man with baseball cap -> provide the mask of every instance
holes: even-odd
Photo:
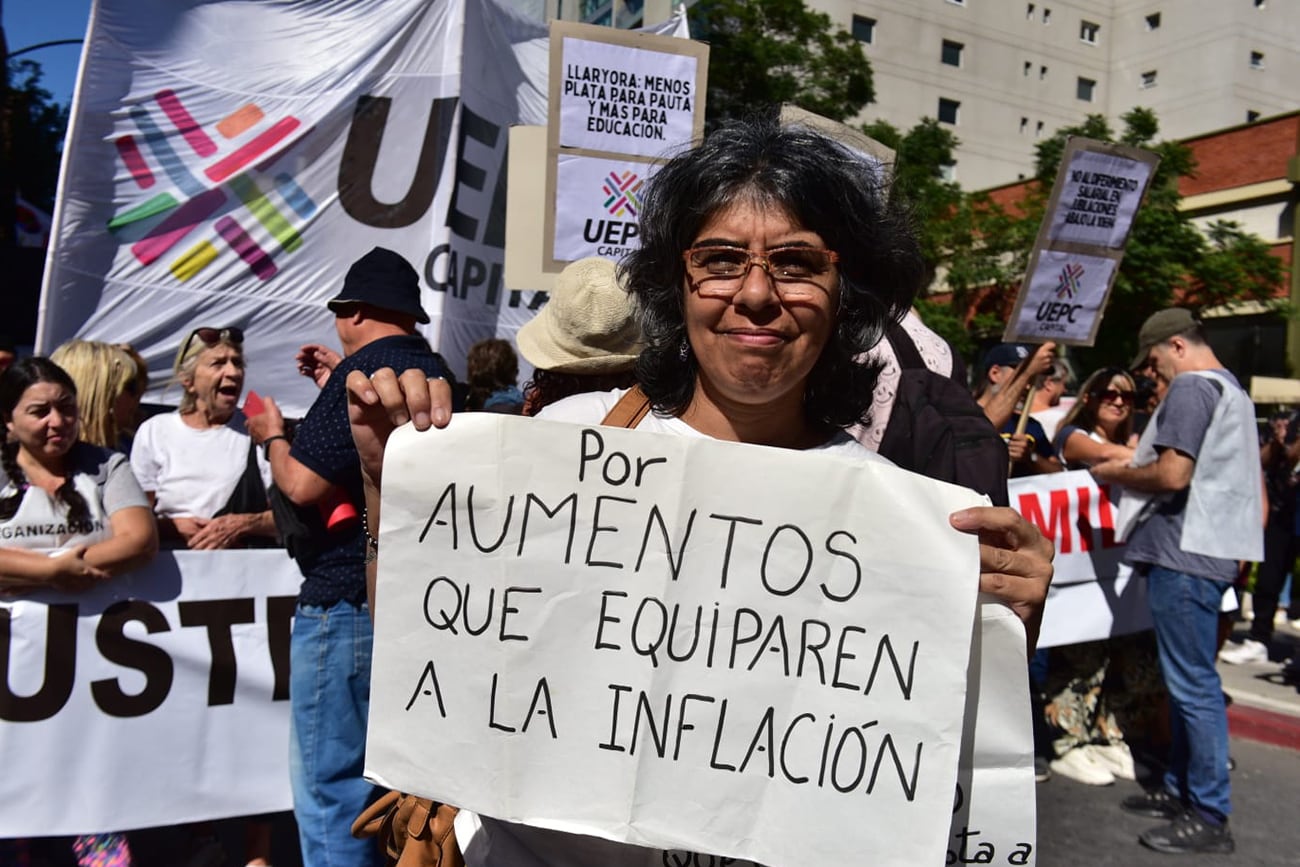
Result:
[[[1134,368],[1151,371],[1168,392],[1140,439],[1132,464],[1122,459],[1099,464],[1091,471],[1101,481],[1123,485],[1117,534],[1127,539],[1126,560],[1145,578],[1162,671],[1171,699],[1171,752],[1162,788],[1123,801],[1127,811],[1172,822],[1146,831],[1138,839],[1146,846],[1166,853],[1231,852],[1235,845],[1228,826],[1230,803],[1227,718],[1221,685],[1215,666],[1219,604],[1237,575],[1237,560],[1260,560],[1263,534],[1259,451],[1252,402],[1206,341],[1202,327],[1190,311],[1173,307],[1150,316],[1141,328]]]
[[[324,540],[320,549],[298,559],[303,575],[291,639],[291,782],[304,864],[381,864],[374,841],[354,839],[349,832],[353,820],[380,793],[362,778],[368,705],[372,631],[367,602],[365,565],[371,548],[361,522],[354,519],[327,531],[323,523],[314,537]],[[296,505],[349,502],[358,513],[364,502],[359,460],[350,432],[345,381],[352,369],[369,375],[381,368],[419,368],[432,377],[452,377],[447,366],[416,331],[416,324],[430,321],[421,305],[419,275],[401,255],[377,246],[350,266],[339,293],[329,301],[343,356],[319,346],[305,346],[299,356],[299,369],[323,387],[289,443],[281,413],[273,400],[267,398],[265,412],[248,420],[249,432],[265,451],[277,488]]]

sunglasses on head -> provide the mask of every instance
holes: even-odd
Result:
[[[1120,390],[1109,388],[1095,393],[1096,397],[1103,402],[1111,402],[1118,400],[1127,405],[1131,405],[1134,400],[1134,392],[1127,390]]]
[[[237,345],[242,345],[244,334],[243,329],[236,327],[215,328],[211,327],[200,327],[193,330],[182,344],[177,356],[177,366],[186,358],[189,350],[196,339],[207,347],[215,346],[224,341]]]

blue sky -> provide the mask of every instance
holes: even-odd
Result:
[[[3,23],[6,41],[10,50],[15,51],[41,42],[84,37],[92,0],[0,0],[3,11]],[[44,71],[42,85],[61,103],[69,103],[74,87],[81,48],[78,44],[41,49],[24,55],[21,59],[30,59],[40,63]]]

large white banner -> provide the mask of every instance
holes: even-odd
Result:
[[[1110,485],[1099,485],[1088,470],[1014,478],[1008,484],[1011,505],[1055,545],[1054,574],[1038,643],[1040,647],[1060,646],[1151,629],[1145,582],[1123,563],[1124,544],[1116,540],[1115,525],[1120,491]]]
[[[445,431],[398,430],[388,442],[366,773],[386,785],[435,797],[482,814],[611,840],[783,864],[940,864],[959,841],[950,832],[963,735],[978,569],[975,541],[949,528],[948,513],[979,501],[971,492],[881,465],[693,438],[475,414],[457,417]],[[1032,849],[1032,815],[985,791],[991,835]],[[1025,716],[1028,702],[1020,678],[986,690]],[[1001,765],[1008,778],[1028,777],[1028,729],[1019,756]]]
[[[38,329],[38,350],[47,352],[73,336],[134,344],[149,361],[155,401],[174,402],[180,391],[165,388],[179,343],[194,326],[243,326],[249,385],[299,414],[315,399],[315,385],[295,373],[294,355],[304,342],[338,343],[325,301],[337,293],[349,264],[376,245],[399,251],[421,275],[423,305],[433,318],[425,333],[459,373],[469,345],[494,334],[509,337],[544,303],[544,294],[506,290],[502,282],[507,131],[511,124],[545,124],[549,54],[546,26],[491,0],[340,0],[336,2],[268,3],[251,0],[95,0],[72,111]]]
[[[163,553],[147,567],[75,596],[50,593],[0,601],[0,674],[0,837],[63,835],[125,830],[291,809],[288,769],[289,639],[300,574],[283,550]]]

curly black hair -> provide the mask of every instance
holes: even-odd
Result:
[[[693,398],[697,369],[693,353],[683,363],[679,350],[686,338],[684,315],[685,267],[682,257],[707,221],[724,209],[745,201],[783,212],[804,229],[817,233],[839,256],[841,298],[835,330],[808,378],[804,398],[804,413],[809,423],[844,428],[866,420],[880,368],[855,360],[878,342],[890,322],[898,322],[907,311],[924,279],[924,264],[908,210],[891,192],[882,167],[809,127],[781,124],[773,114],[727,124],[662,166],[647,183],[640,223],[640,247],[622,260],[621,277],[638,302],[646,344],[637,365],[637,377],[657,413],[680,416]]]

